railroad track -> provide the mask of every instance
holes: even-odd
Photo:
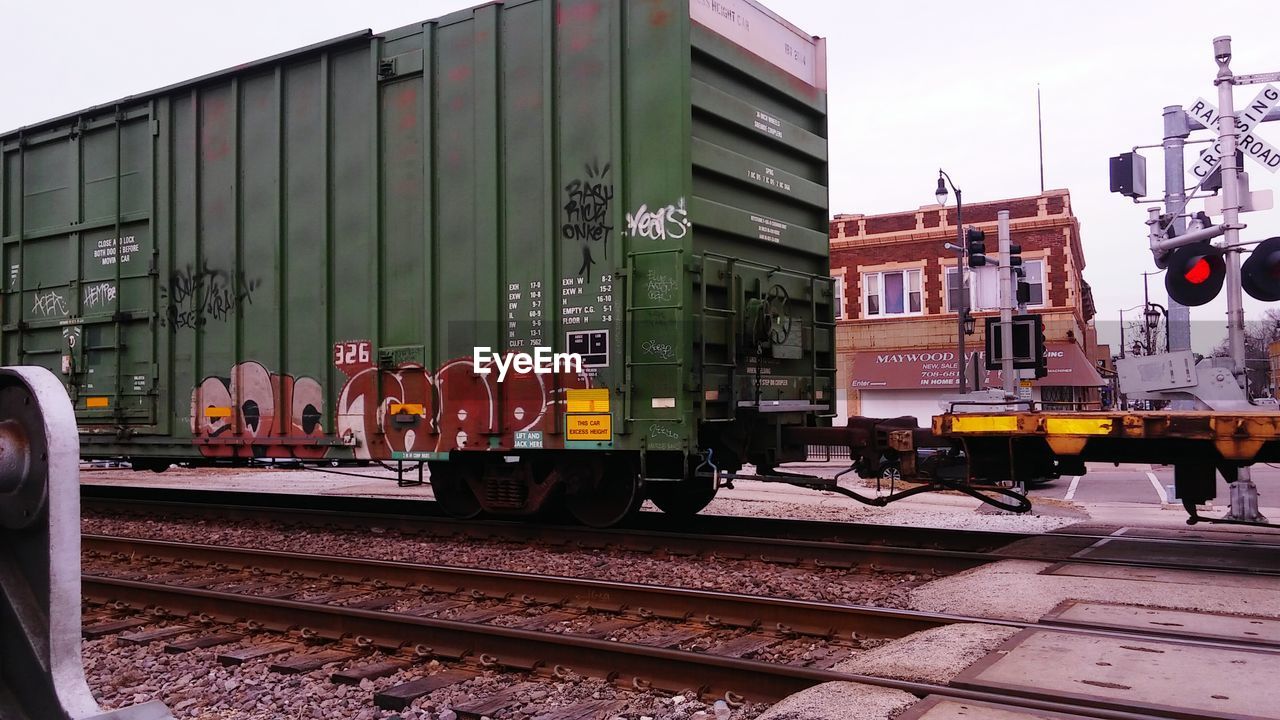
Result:
[[[335,644],[320,660],[354,660],[376,648],[394,657],[371,665],[374,672],[437,658],[462,665],[526,673],[577,674],[612,679],[632,688],[679,692],[697,678],[699,692],[738,700],[773,701],[822,681],[848,680],[968,701],[997,702],[1054,712],[1081,712],[1110,719],[1146,717],[1123,710],[1045,696],[1011,699],[996,691],[968,690],[835,672],[830,666],[874,641],[896,638],[949,623],[976,622],[1026,628],[1034,624],[963,616],[786,600],[682,589],[458,568],[99,536],[85,536],[85,597],[98,604],[122,603],[134,609],[163,607],[162,617],[247,624],[256,632],[294,633]],[[1177,633],[1125,632],[1054,626],[1055,631],[1109,635],[1138,639],[1157,637],[1213,646],[1260,648],[1280,652],[1274,645],[1203,640]],[[778,651],[789,643],[803,645],[819,638],[828,651],[816,658]],[[275,642],[251,657],[289,652],[292,644]],[[213,631],[211,642],[235,642],[243,634]],[[122,629],[142,623],[125,619],[96,626]],[[392,689],[386,697],[403,699],[409,691]]]
[[[640,513],[627,526],[605,530],[514,521],[450,519],[439,515],[434,503],[412,500],[166,489],[83,485],[81,502],[85,510],[173,517],[182,515],[361,530],[372,526],[425,536],[630,550],[647,553],[660,549],[675,555],[705,555],[728,559],[755,559],[778,564],[847,568],[857,566],[893,571],[951,574],[997,560],[1011,559],[1272,576],[1280,575],[1280,537],[1272,544],[1255,538],[1233,541],[1204,537],[1182,538],[1132,531],[1123,534],[1071,532],[1035,534],[703,515],[690,520],[677,520],[659,513]]]

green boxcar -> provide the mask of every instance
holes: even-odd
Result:
[[[3,293],[3,364],[43,364],[61,375],[78,412],[85,457],[128,457],[139,469],[172,463],[273,458],[428,461],[440,500],[455,512],[531,512],[555,496],[589,522],[611,522],[615,509],[649,495],[670,511],[696,511],[715,492],[710,469],[732,470],[749,461],[767,469],[795,455],[783,428],[824,425],[834,406],[834,282],[829,276],[825,46],[751,0],[525,0],[482,6],[381,34],[362,32],[1,135],[0,224],[7,277]],[[580,354],[582,371],[475,373],[475,349],[533,353],[537,347]]]

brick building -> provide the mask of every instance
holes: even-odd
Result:
[[[880,417],[915,415],[925,424],[938,412],[940,398],[957,391],[956,333],[959,298],[956,254],[943,246],[956,240],[955,206],[928,205],[917,210],[878,215],[836,215],[830,226],[832,274],[838,278],[839,305],[837,343],[840,387],[845,388],[844,414]],[[1020,245],[1032,296],[1029,311],[1045,316],[1049,376],[1032,382],[1033,399],[1055,409],[1097,409],[1103,381],[1095,369],[1100,354],[1093,322],[1095,312],[1091,291],[1081,274],[1085,264],[1080,239],[1080,224],[1072,212],[1067,190],[1051,190],[1035,196],[964,205],[962,221],[985,231],[991,264],[969,271],[970,306],[978,328],[966,340],[969,355],[984,348],[983,318],[998,314],[998,271],[993,260],[997,249],[997,211],[1010,210],[1011,241]],[[999,373],[991,372],[983,380],[998,387]]]

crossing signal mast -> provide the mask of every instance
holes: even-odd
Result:
[[[1261,410],[1276,413],[1275,400],[1265,404],[1250,399],[1246,389],[1243,293],[1265,302],[1280,301],[1280,236],[1258,241],[1242,241],[1240,213],[1271,208],[1271,191],[1251,192],[1242,166],[1245,155],[1272,174],[1280,170],[1280,152],[1259,135],[1256,128],[1266,121],[1279,120],[1280,73],[1234,75],[1229,67],[1232,55],[1230,36],[1218,37],[1213,40],[1218,106],[1200,97],[1185,107],[1165,107],[1165,138],[1161,146],[1140,146],[1110,159],[1111,190],[1143,203],[1146,192],[1145,159],[1136,151],[1141,147],[1163,147],[1165,154],[1164,211],[1157,207],[1148,209],[1149,244],[1156,266],[1166,269],[1165,283],[1171,302],[1170,315],[1178,305],[1189,308],[1210,303],[1226,285],[1230,361],[1209,357],[1195,364],[1189,341],[1189,324],[1177,352],[1121,360],[1116,364],[1122,391],[1134,399],[1187,400],[1213,411]],[[1258,510],[1256,489],[1247,468],[1223,463],[1217,468],[1232,486],[1230,520],[1266,522]],[[1183,186],[1183,147],[1192,129],[1215,129],[1217,136],[1186,173],[1191,186]],[[1180,498],[1190,505],[1213,497],[1213,472],[1206,477],[1176,479]],[[1234,104],[1234,85],[1263,84],[1257,96],[1237,113]],[[1206,210],[1191,216],[1186,210],[1189,200],[1204,197]],[[1251,255],[1241,263],[1247,246],[1257,244]],[[1215,224],[1209,216],[1221,215],[1222,221]]]

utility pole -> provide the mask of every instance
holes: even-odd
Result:
[[[1213,40],[1215,60],[1219,68],[1214,83],[1218,86],[1219,102],[1218,133],[1220,138],[1223,203],[1224,246],[1226,266],[1226,287],[1228,307],[1228,325],[1229,345],[1234,374],[1243,382],[1245,370],[1245,346],[1239,237],[1239,174],[1241,169],[1237,164],[1237,134],[1233,95],[1234,79],[1230,66],[1232,54],[1230,36],[1219,36]]]
[[[1164,137],[1162,145],[1164,154],[1165,212],[1172,217],[1169,235],[1181,235],[1186,229],[1186,220],[1182,213],[1185,206],[1184,170],[1184,153],[1185,141],[1190,133],[1187,114],[1181,106],[1175,105],[1163,108]],[[1190,309],[1170,296],[1168,300],[1168,319],[1166,328],[1169,351],[1191,350]]]
[[[1011,240],[1010,233],[1010,214],[1008,210],[1000,210],[997,215],[998,225],[998,246],[1000,257],[998,269],[999,278],[1002,386],[1007,398],[1016,397],[1018,379],[1015,375],[1013,352],[1013,330],[1012,319],[1016,293],[1013,285],[1013,269],[1010,263]]]
[[[1218,133],[1220,138],[1223,200],[1222,204],[1226,269],[1226,285],[1228,308],[1228,335],[1233,371],[1242,387],[1246,387],[1245,335],[1241,275],[1241,248],[1239,244],[1239,176],[1241,169],[1237,163],[1237,134],[1233,92],[1235,81],[1230,65],[1232,54],[1230,36],[1220,36],[1213,39],[1214,57],[1219,69],[1215,80],[1219,93]],[[1235,482],[1230,483],[1230,510],[1226,517],[1234,519],[1265,522],[1258,505],[1258,491],[1251,478],[1250,468],[1242,467],[1236,470]]]
[[[966,243],[962,218],[962,194],[960,189],[955,186],[948,175],[940,168],[935,196],[939,205],[945,205],[948,184],[955,193],[957,202],[956,223],[957,280],[959,287],[959,301],[957,311],[957,351],[958,391],[961,395],[967,392],[967,382],[965,368],[966,355],[965,344],[965,323],[969,310],[968,295],[965,277],[965,265]]]

